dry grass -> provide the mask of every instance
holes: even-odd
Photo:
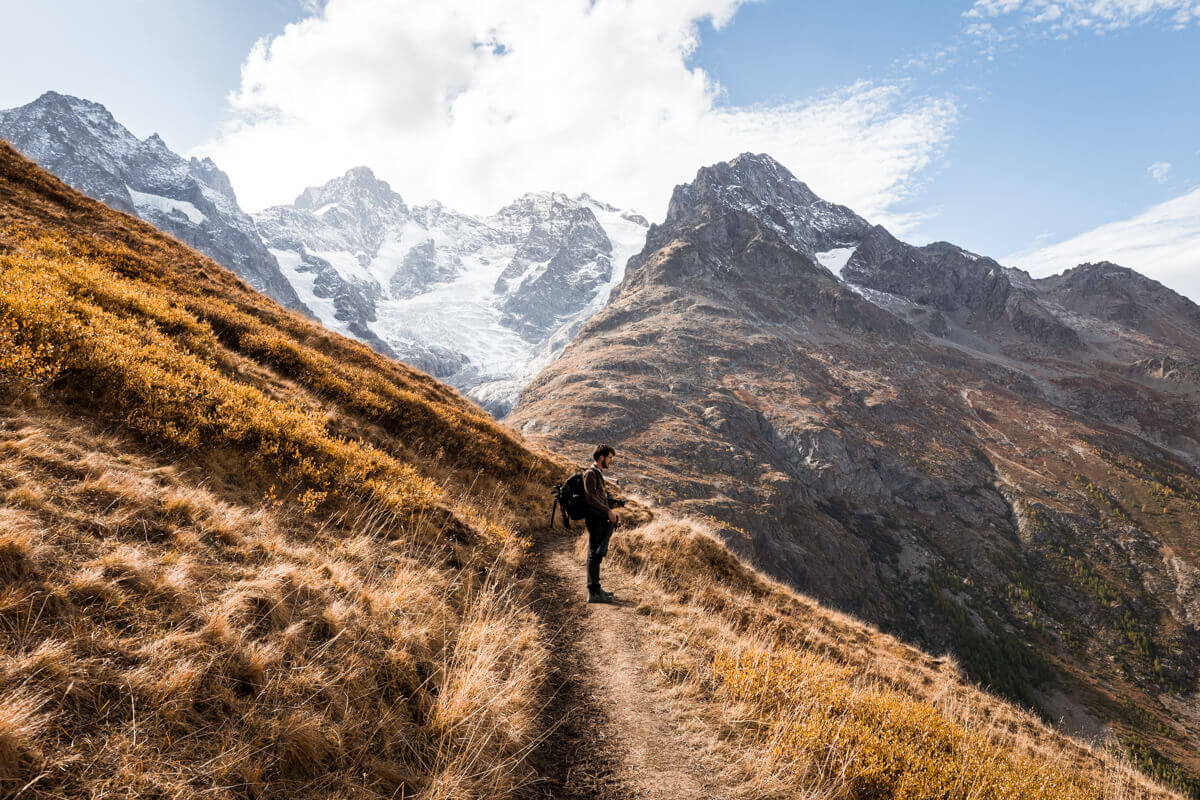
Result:
[[[87,425],[43,410],[15,412],[0,430],[0,523],[0,568],[4,577],[0,608],[0,787],[7,795],[36,780],[22,797],[128,796],[189,797],[204,792],[220,797],[281,797],[298,792],[342,796],[504,797],[530,777],[524,758],[537,733],[547,654],[536,619],[526,610],[529,586],[503,545],[465,549],[378,506],[360,505],[322,520],[285,506],[249,508],[232,504],[195,483],[195,470],[179,465],[165,470],[127,438],[93,434]],[[476,511],[503,519],[503,509],[482,507]],[[36,504],[28,503],[30,485],[40,487]]]
[[[726,751],[725,760],[740,764],[739,780],[750,796],[813,796],[837,798],[1114,798],[1177,798],[1108,752],[1060,735],[1027,712],[966,682],[951,659],[929,656],[845,615],[830,611],[747,568],[696,521],[661,518],[615,537],[610,552],[617,563],[636,574],[654,600],[638,611],[656,620],[659,669],[675,684],[688,690],[679,696],[695,713],[704,708]]]

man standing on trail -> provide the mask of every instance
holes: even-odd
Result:
[[[613,594],[602,589],[599,576],[599,566],[607,552],[609,541],[618,518],[612,507],[616,504],[606,490],[602,471],[608,469],[615,455],[615,449],[608,445],[599,445],[593,453],[593,463],[583,474],[584,492],[587,504],[585,522],[588,533],[587,581],[588,603],[612,603],[615,598]]]

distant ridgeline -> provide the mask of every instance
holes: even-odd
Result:
[[[506,414],[524,382],[563,347],[582,321],[604,304],[610,287],[620,280],[627,259],[642,247],[648,222],[640,216],[582,194],[572,197],[552,191],[526,194],[487,217],[465,214],[436,203],[412,207],[366,167],[357,167],[319,187],[306,188],[293,204],[271,207],[251,217],[240,209],[228,177],[209,159],[182,159],[155,134],[142,142],[115,120],[102,104],[49,91],[28,105],[0,112],[0,137],[78,190],[115,208],[138,216],[218,262],[282,304],[314,316],[326,326],[451,383],[498,416]]]

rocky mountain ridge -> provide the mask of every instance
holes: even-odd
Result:
[[[423,369],[466,392],[499,417],[506,413],[529,376],[558,352],[578,325],[605,302],[609,290],[622,276],[624,263],[642,244],[646,220],[582,194],[574,198],[558,192],[527,193],[487,217],[464,214],[437,203],[410,207],[389,185],[363,166],[321,186],[306,189],[292,205],[271,207],[254,216],[259,231],[294,286],[323,323]]]
[[[509,421],[526,435],[558,449],[579,441],[609,441],[618,449],[624,483],[681,512],[715,519],[729,545],[779,579],[932,648],[954,651],[975,678],[1087,734],[1109,731],[1196,774],[1200,615],[1193,593],[1200,584],[1200,407],[1195,392],[1196,350],[1188,347],[1196,305],[1135,273],[1094,265],[1041,281],[945,242],[916,248],[813,196],[769,156],[745,154],[728,163],[700,170],[694,183],[675,188],[665,223],[654,226],[608,304],[525,390]]]

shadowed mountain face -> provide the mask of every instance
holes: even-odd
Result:
[[[768,156],[747,154],[699,172],[693,184],[676,187],[664,224],[654,225],[607,305],[524,391],[508,421],[525,434],[557,447],[607,440],[618,449],[618,481],[680,511],[711,516],[729,544],[768,572],[818,597],[937,650],[954,651],[974,677],[1085,734],[1139,735],[1149,752],[1200,770],[1200,705],[1196,698],[1200,636],[1200,418],[1195,305],[1151,280],[1111,265],[1088,265],[1042,281],[946,243],[912,247],[846,209],[822,201]]]

